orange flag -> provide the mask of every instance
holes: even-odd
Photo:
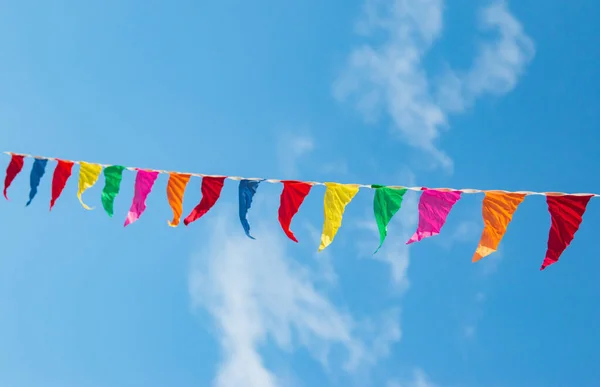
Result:
[[[499,244],[505,233],[514,213],[525,198],[524,194],[498,192],[496,191],[489,191],[485,193],[485,197],[483,201],[482,212],[484,223],[484,229],[477,249],[472,259],[475,262],[491,254],[497,250]]]
[[[189,174],[185,174],[171,173],[169,179],[167,187],[167,191],[168,201],[171,208],[173,212],[173,220],[167,223],[172,227],[176,227],[179,224],[182,213],[183,199],[184,193],[191,176]]]

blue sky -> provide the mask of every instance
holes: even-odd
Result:
[[[568,6],[559,1],[520,1],[366,0],[282,2],[270,1],[173,2],[107,1],[93,3],[61,0],[50,3],[5,1],[0,18],[0,138],[3,150],[131,166],[206,173],[329,181],[492,189],[586,192],[600,192],[593,172],[597,167],[598,88],[597,1]],[[245,237],[237,216],[237,185],[228,181],[217,207],[190,227],[169,228],[170,210],[165,196],[166,176],[158,179],[141,220],[125,229],[122,225],[133,195],[134,174],[126,173],[112,220],[100,209],[102,181],[83,195],[95,211],[85,211],[76,199],[77,180],[73,176],[51,214],[49,210],[51,166],[32,205],[26,209],[30,161],[9,191],[11,202],[1,201],[0,316],[0,385],[15,387],[61,386],[375,386],[390,387],[599,386],[596,296],[600,291],[595,226],[600,220],[598,205],[593,199],[576,238],[557,264],[540,273],[550,223],[544,199],[529,196],[518,210],[498,252],[475,265],[470,262],[481,232],[481,195],[467,195],[456,205],[440,235],[407,248],[403,244],[415,230],[418,195],[409,193],[378,255],[371,256],[379,242],[372,213],[372,192],[363,189],[347,208],[342,229],[326,252],[316,254],[323,217],[323,187],[315,187],[291,225],[301,243],[288,241],[277,223],[279,185],[261,184],[249,217],[255,242]],[[200,180],[190,182],[184,204],[185,216],[200,199]]]

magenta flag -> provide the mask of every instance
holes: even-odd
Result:
[[[159,172],[155,171],[150,171],[138,170],[135,182],[135,189],[133,201],[125,222],[124,227],[136,221],[146,209],[146,200],[158,176]]]
[[[409,244],[420,241],[425,238],[438,235],[446,221],[448,215],[455,203],[461,198],[461,191],[441,191],[425,189],[421,195],[418,207],[419,215],[418,227],[415,233],[406,244]]]

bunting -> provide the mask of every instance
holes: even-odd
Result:
[[[280,197],[280,205],[278,213],[278,219],[283,230],[288,237],[288,238],[297,243],[298,241],[293,233],[290,229],[292,219],[298,211],[304,200],[309,193],[312,187],[312,185],[308,183],[296,181],[283,181],[283,190]]]
[[[71,175],[74,162],[66,160],[57,160],[57,165],[54,172],[52,182],[52,194],[50,206],[51,211],[56,201],[61,194],[65,186],[67,181]]]
[[[329,182],[325,183],[326,191],[324,201],[324,222],[319,251],[323,250],[332,243],[334,238],[342,224],[343,215],[347,206],[358,192],[360,187],[357,185],[333,183]]]
[[[34,161],[30,175],[30,188],[29,199],[25,206],[29,206],[36,195],[38,191],[38,187],[40,183],[41,179],[44,175],[48,160],[44,159],[36,158]]]
[[[11,160],[8,166],[6,171],[6,175],[4,185],[4,196],[8,201],[7,191],[10,186],[15,178],[21,171],[24,165],[24,155],[12,155]]]
[[[209,211],[216,203],[220,196],[224,183],[225,177],[213,177],[207,176],[202,178],[201,192],[202,198],[200,202],[184,220],[186,226],[197,220]]]
[[[97,181],[102,171],[102,166],[98,164],[94,164],[85,162],[81,162],[80,167],[79,179],[77,196],[82,206],[87,210],[92,210],[92,208],[88,206],[84,203],[82,199],[82,195],[85,191],[93,186]]]
[[[479,244],[471,261],[475,262],[496,251],[500,242],[504,235],[515,211],[525,198],[524,194],[507,193],[488,191],[485,195],[482,205],[482,214],[484,222],[484,229]]]
[[[169,179],[167,187],[167,195],[169,203],[173,213],[173,219],[168,223],[170,227],[175,227],[179,224],[183,208],[183,198],[186,187],[192,175],[187,174],[171,173]]]
[[[247,219],[247,214],[251,206],[252,200],[257,190],[260,181],[254,181],[246,179],[242,179],[239,184],[239,217],[245,233],[250,239],[256,239],[250,235],[250,227],[249,223]]]
[[[105,185],[102,191],[101,198],[102,204],[104,209],[109,216],[112,217],[114,212],[114,201],[120,190],[120,186],[122,178],[123,171],[125,167],[117,165],[113,166],[109,166],[104,169]]]
[[[151,191],[154,184],[158,176],[159,172],[153,171],[138,170],[136,177],[134,197],[124,225],[125,227],[138,220],[146,208],[146,200]]]
[[[380,243],[375,253],[377,253],[381,247],[387,235],[387,227],[392,218],[401,207],[404,195],[408,191],[405,189],[394,189],[378,185],[374,185],[371,187],[375,189],[374,202],[374,212],[380,237]]]
[[[322,251],[332,243],[341,226],[346,207],[363,187],[373,190],[373,212],[379,235],[379,242],[375,254],[381,248],[388,234],[388,225],[401,208],[405,194],[408,190],[421,192],[418,207],[419,219],[417,229],[407,244],[417,242],[440,233],[452,209],[463,193],[470,194],[481,193],[485,195],[482,204],[483,231],[471,261],[476,262],[496,251],[515,213],[527,196],[545,195],[551,222],[547,243],[547,251],[540,269],[543,270],[556,262],[571,243],[581,224],[590,199],[598,194],[542,192],[436,188],[350,184],[312,182],[227,176],[221,176],[142,169],[117,165],[106,165],[21,154],[7,153],[11,156],[4,182],[4,197],[8,200],[7,190],[24,167],[25,158],[33,158],[30,176],[29,197],[26,206],[36,197],[41,180],[45,174],[48,161],[57,161],[52,178],[50,208],[52,209],[63,192],[76,164],[79,168],[77,198],[85,209],[91,209],[82,201],[82,194],[96,184],[103,170],[105,183],[101,193],[102,206],[109,216],[113,217],[115,199],[119,195],[124,170],[136,171],[133,199],[123,226],[136,222],[146,209],[146,200],[160,174],[169,174],[166,192],[167,199],[173,215],[168,224],[173,227],[178,226],[182,217],[185,192],[193,176],[201,178],[201,200],[183,221],[186,226],[204,216],[218,201],[226,180],[238,181],[239,218],[245,234],[253,240],[247,216],[261,182],[282,184],[278,214],[278,220],[285,235],[294,242],[299,241],[291,230],[291,223],[315,185],[326,186],[323,202],[324,219],[322,233],[318,251]]]
[[[418,207],[419,215],[418,227],[416,232],[405,244],[409,244],[420,241],[425,238],[434,236],[439,234],[453,206],[460,198],[462,192],[456,191],[442,191],[425,188],[420,198]]]
[[[551,216],[551,227],[549,232],[548,245],[546,254],[540,270],[543,270],[547,267],[557,262],[564,251],[571,243],[582,221],[583,215],[586,210],[587,205],[592,195],[583,196],[565,195],[563,196],[547,196],[546,199],[549,212]]]

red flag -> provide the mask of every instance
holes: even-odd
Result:
[[[202,198],[200,202],[184,220],[186,226],[200,218],[212,208],[219,198],[224,184],[225,177],[203,177],[201,188]]]
[[[6,171],[6,175],[4,185],[4,197],[8,200],[7,194],[7,190],[10,186],[14,179],[21,171],[23,167],[24,163],[24,156],[12,154],[11,159]]]
[[[279,217],[279,221],[286,235],[295,242],[299,242],[298,241],[290,229],[290,225],[293,217],[298,211],[304,200],[309,193],[312,187],[312,184],[295,181],[283,181],[284,187],[280,198]]]
[[[52,185],[52,196],[50,206],[50,210],[51,210],[59,196],[60,196],[65,186],[67,181],[71,175],[74,162],[66,160],[57,160],[58,163],[55,169],[53,174]]]
[[[547,203],[552,223],[549,233],[548,246],[545,258],[540,270],[544,270],[548,266],[557,262],[560,256],[569,245],[573,239],[582,221],[582,217],[586,209],[586,207],[592,195],[585,196],[569,195],[561,196],[547,196]]]

